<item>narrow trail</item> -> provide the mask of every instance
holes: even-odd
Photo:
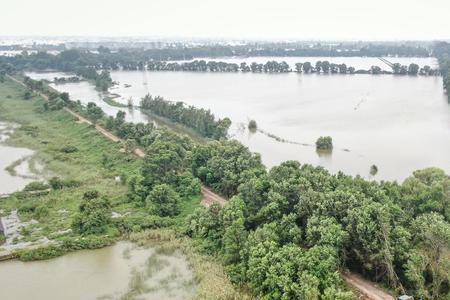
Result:
[[[226,199],[217,194],[212,191],[206,186],[202,185],[201,189],[202,195],[201,205],[205,207],[209,207],[213,203],[217,203],[223,206],[227,202]],[[95,129],[104,136],[108,139],[114,142],[123,144],[124,140],[118,137],[109,131],[99,125],[95,124]],[[64,110],[76,118],[78,119],[78,123],[82,123],[90,125],[94,125],[93,123],[84,117],[68,108],[64,106]],[[141,158],[145,157],[145,151],[141,148],[136,147],[132,152],[137,156]],[[22,86],[27,87],[24,83],[17,79],[7,74],[7,77]],[[41,93],[38,94],[48,101],[48,96]]]
[[[341,273],[341,275],[347,284],[351,287],[357,290],[364,296],[366,300],[395,300],[394,298],[382,289],[372,282],[368,281],[364,279],[360,276],[356,274],[352,273]]]
[[[365,300],[396,300],[391,296],[382,289],[378,287],[373,283],[364,279],[358,275],[351,273],[341,273],[342,276],[347,284],[358,291],[365,296]],[[205,207],[210,207],[213,203],[217,203],[222,206],[226,204],[227,200],[214,192],[203,184],[201,187],[202,196],[201,205]],[[115,135],[99,125],[95,125],[95,129],[104,136],[110,140],[117,143],[124,141]],[[79,114],[66,107],[63,109],[76,118],[77,118],[79,123],[84,123],[90,125],[94,125],[93,123]],[[144,150],[140,148],[136,148],[132,151],[137,157],[143,158],[145,154]],[[21,85],[27,87],[24,83],[9,75],[7,75],[8,78]],[[38,94],[48,101],[48,97],[45,95],[40,93]]]

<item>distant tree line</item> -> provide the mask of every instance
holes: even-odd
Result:
[[[148,94],[140,101],[140,108],[147,109],[159,116],[167,118],[174,122],[185,125],[185,126],[193,129],[203,136],[216,139],[225,138],[231,123],[230,119],[226,118],[222,119],[216,121],[214,116],[210,111],[192,106],[187,106],[182,102],[170,102],[159,96],[153,97]]]
[[[314,65],[310,62],[296,63],[294,69],[284,61],[280,62],[274,61],[268,61],[265,63],[259,63],[253,62],[249,64],[243,62],[239,64],[220,61],[214,61],[197,60],[190,62],[175,62],[153,61],[139,66],[145,69],[152,71],[179,71],[202,72],[231,72],[274,73],[285,73],[289,72],[306,73],[343,74],[372,74],[376,75],[381,74],[408,75],[437,75],[438,71],[433,69],[427,65],[421,68],[417,64],[412,63],[408,66],[397,63],[393,64],[392,71],[387,71],[382,69],[378,66],[373,66],[367,70],[362,69],[356,70],[353,66],[348,66],[344,63],[340,64],[331,63],[328,61],[317,61]],[[134,70],[142,70],[138,68]]]

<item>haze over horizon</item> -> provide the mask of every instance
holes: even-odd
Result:
[[[450,38],[450,20],[446,15],[450,7],[450,3],[444,0],[416,1],[399,0],[394,2],[386,0],[371,2],[354,0],[334,1],[329,0],[309,1],[283,0],[276,6],[268,0],[249,0],[244,2],[236,0],[208,2],[203,0],[182,1],[178,0],[156,0],[149,2],[144,0],[114,1],[99,0],[95,1],[81,0],[69,3],[53,0],[30,1],[26,0],[7,1],[0,12],[0,28],[8,28],[8,32],[0,31],[0,35],[15,36],[133,36],[169,38],[225,38],[260,39],[334,40],[433,40]],[[25,22],[16,20],[19,14]]]

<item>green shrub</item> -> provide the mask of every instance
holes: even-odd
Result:
[[[67,145],[63,147],[59,150],[62,152],[67,153],[73,153],[78,151],[78,148],[74,146],[70,145]]]
[[[149,194],[146,200],[146,202],[149,207],[151,213],[154,213],[160,216],[173,216],[179,214],[179,203],[180,201],[178,193],[170,186],[166,184],[161,184],[155,186]]]
[[[97,191],[89,191],[84,194],[83,199],[79,207],[79,212],[75,217],[72,223],[72,229],[76,232],[83,234],[98,234],[106,232],[108,224],[110,224],[111,218],[111,207],[110,203],[108,199],[104,197],[98,197],[99,195]]]
[[[40,248],[21,250],[17,252],[18,258],[23,261],[43,260],[52,258],[60,256],[64,254],[65,253],[64,249],[57,245],[47,245],[49,246],[38,247]]]
[[[96,249],[111,245],[114,241],[114,238],[105,236],[88,235],[90,236],[80,237],[73,238],[75,237],[64,238],[62,241],[62,247],[67,251],[72,251],[86,249]]]
[[[34,213],[37,207],[38,203],[34,201],[27,201],[25,202],[20,204],[18,208],[18,212],[21,213]]]
[[[316,149],[319,150],[332,150],[333,148],[332,138],[330,136],[326,136],[324,137],[322,136],[318,138],[316,142]]]
[[[82,184],[78,181],[74,180],[65,180],[58,177],[52,177],[49,181],[49,183],[52,189],[57,190],[59,190],[65,188],[77,187],[81,185]]]
[[[43,182],[38,181],[34,181],[26,185],[23,191],[40,191],[49,189],[50,187],[49,185]]]
[[[184,172],[184,173],[177,177],[177,184],[176,191],[184,198],[188,198],[188,197],[200,195],[201,189],[201,183],[199,179],[194,177],[191,172]]]
[[[256,131],[257,129],[257,124],[255,120],[250,120],[248,125],[248,129],[251,131]]]

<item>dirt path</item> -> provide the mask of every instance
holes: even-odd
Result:
[[[366,300],[396,300],[381,288],[372,282],[368,281],[364,279],[360,276],[352,273],[341,273],[342,277],[349,286],[357,290],[364,295]]]
[[[202,184],[201,192],[202,190],[202,198],[201,203],[204,207],[208,207],[215,202],[221,204],[219,205],[223,205],[227,202],[224,198],[213,192],[208,188]],[[110,140],[117,143],[125,142],[115,135],[99,125],[95,125],[95,129],[104,136]],[[66,107],[65,106],[64,110],[76,118],[77,118],[79,123],[85,123],[83,124],[93,125],[93,123],[79,114],[73,111]],[[134,148],[133,153],[137,156],[141,158],[145,156],[145,151],[140,148]],[[25,87],[27,86],[24,83],[9,75],[7,75],[8,78],[21,85]],[[48,101],[48,97],[41,93],[38,94]]]

